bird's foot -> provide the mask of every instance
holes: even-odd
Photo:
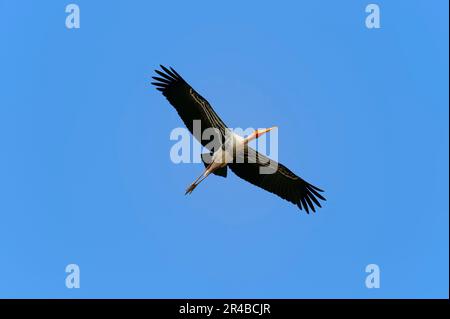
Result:
[[[196,187],[198,185],[194,183],[190,185],[186,190],[185,195],[191,194]]]

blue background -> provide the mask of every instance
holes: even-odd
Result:
[[[71,31],[65,27],[67,1],[0,1],[0,144],[0,297],[226,297],[345,298],[448,297],[449,264],[448,33],[448,1],[377,1],[381,8],[381,29],[372,31],[365,27],[367,1],[251,1],[245,2],[179,1],[76,1],[81,10],[81,29]],[[304,178],[326,190],[327,203],[316,215],[306,215],[294,206],[243,181],[232,174],[226,179],[211,176],[190,196],[184,196],[185,187],[203,170],[202,164],[173,164],[169,158],[171,129],[183,125],[174,110],[149,83],[154,70],[160,63],[172,66],[211,103],[230,127],[256,127],[279,126],[279,160]],[[81,289],[65,288],[65,267],[72,262],[81,267]],[[365,288],[365,267],[374,262],[381,268],[381,289]]]

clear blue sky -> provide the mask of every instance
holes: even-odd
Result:
[[[0,297],[191,297],[355,298],[448,297],[449,243],[448,1],[377,1],[381,9],[381,30],[370,30],[365,27],[365,7],[370,1],[290,1],[275,4],[271,1],[230,1],[220,4],[210,1],[75,1],[81,8],[81,29],[68,31],[65,26],[65,7],[70,1],[0,1],[0,141]],[[299,175],[325,189],[328,201],[316,215],[306,215],[290,204],[231,175],[226,180],[212,176],[190,196],[184,196],[185,187],[204,169],[202,164],[173,165],[169,157],[171,129],[183,125],[174,110],[149,83],[153,71],[160,63],[172,66],[213,105],[225,122],[232,127],[256,127],[279,126],[279,159]],[[65,288],[65,267],[72,262],[81,267],[81,289]],[[381,270],[381,289],[365,288],[365,265],[377,263]]]

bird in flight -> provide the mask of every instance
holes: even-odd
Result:
[[[319,200],[326,200],[321,193],[323,190],[307,182],[283,165],[269,158],[248,146],[249,142],[272,130],[274,127],[256,130],[245,138],[231,131],[213,109],[206,99],[200,95],[172,68],[167,68],[161,65],[161,70],[155,70],[158,76],[151,77],[157,81],[152,83],[167,99],[177,112],[188,129],[202,145],[211,152],[202,154],[202,160],[205,166],[205,171],[186,189],[186,194],[190,194],[199,184],[211,174],[226,177],[228,168],[241,178],[298,206],[300,210],[304,209],[309,214],[309,210],[316,211],[315,206],[321,207]],[[204,140],[201,135],[193,128],[196,122],[201,124],[201,128],[205,129],[210,128],[219,134],[219,145],[211,146],[210,140]]]

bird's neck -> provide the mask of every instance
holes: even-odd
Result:
[[[247,144],[253,140],[256,139],[256,132],[254,132],[248,136],[245,139],[244,137],[243,143],[246,144]]]

